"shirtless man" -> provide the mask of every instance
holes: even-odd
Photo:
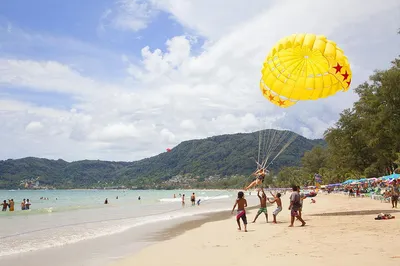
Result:
[[[195,193],[192,193],[191,200],[192,206],[195,206]]]
[[[237,210],[236,220],[237,222],[239,232],[241,229],[240,220],[241,218],[244,224],[245,232],[247,232],[247,219],[245,209],[247,206],[247,202],[245,198],[244,200],[244,194],[241,190],[239,193],[238,191],[238,197],[234,205],[232,211],[232,215],[234,211],[236,206],[238,207]]]
[[[5,199],[1,205],[2,205],[2,211],[7,211],[7,207],[9,206],[6,200]]]
[[[262,190],[262,196],[260,196],[260,189],[257,194],[257,195],[260,201],[260,208],[252,223],[255,223],[258,217],[261,213],[265,213],[266,219],[267,224],[268,222],[268,216],[266,203],[267,199],[266,195],[262,187],[261,192]]]
[[[274,200],[269,200],[268,198],[268,201],[272,204],[276,202],[277,206],[273,213],[273,219],[274,217],[273,223],[277,224],[276,217],[282,210],[282,208],[281,195],[282,194],[278,193],[275,195],[270,192],[271,194],[274,198]]]

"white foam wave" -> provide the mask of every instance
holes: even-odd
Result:
[[[115,221],[104,221],[96,223],[95,226],[87,227],[88,224],[74,225],[70,225],[60,228],[51,228],[39,236],[34,236],[33,241],[27,241],[27,239],[23,237],[19,238],[14,236],[12,241],[4,241],[4,244],[0,250],[0,257],[18,254],[26,252],[36,251],[51,248],[72,244],[85,240],[95,239],[96,238],[121,233],[132,228],[162,221],[166,221],[185,217],[218,212],[225,211],[228,209],[201,209],[201,210],[190,212],[180,212],[157,215],[157,214],[141,218],[123,219]]]
[[[218,196],[200,196],[196,197],[196,202],[199,199],[204,202],[204,201],[215,200],[226,199],[232,197],[229,195],[220,195]],[[177,198],[162,198],[158,200],[161,202],[181,202],[181,198],[179,197]],[[187,199],[185,200],[191,200],[189,199],[191,198]]]

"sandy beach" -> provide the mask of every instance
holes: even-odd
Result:
[[[295,227],[289,228],[290,213],[287,209],[289,204],[289,194],[282,196],[283,210],[278,216],[278,224],[266,223],[265,218],[261,214],[255,224],[250,223],[258,210],[254,209],[248,211],[249,232],[237,231],[234,215],[224,214],[219,214],[217,221],[210,222],[211,218],[201,221],[197,224],[189,223],[172,228],[157,236],[161,242],[148,247],[133,256],[116,262],[112,266],[151,265],[175,266],[180,265],[253,265],[261,263],[266,263],[278,265],[316,265],[322,262],[325,266],[332,265],[400,265],[400,213],[392,209],[390,204],[366,198],[349,198],[343,195],[317,195],[315,204],[310,204],[310,199],[304,200],[303,217],[308,224],[304,227],[300,227],[300,222],[295,222]],[[373,220],[379,212],[391,213],[397,219],[387,220]],[[270,222],[272,220],[272,213],[276,206],[270,206],[268,210]],[[224,215],[229,218],[221,220]]]

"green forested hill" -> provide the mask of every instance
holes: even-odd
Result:
[[[222,135],[199,140],[192,140],[183,142],[171,150],[153,157],[133,162],[114,162],[94,160],[84,160],[70,163],[62,160],[52,160],[28,157],[21,159],[0,161],[0,188],[13,188],[22,187],[26,183],[34,183],[37,179],[43,185],[54,186],[58,188],[85,188],[124,185],[131,186],[143,184],[152,184],[157,180],[165,181],[177,175],[197,176],[201,179],[211,176],[217,176],[224,177],[236,175],[249,175],[255,168],[255,159],[258,155],[260,132],[242,134]],[[269,168],[275,173],[285,166],[299,166],[301,158],[305,151],[311,150],[316,145],[326,145],[324,140],[310,140],[291,132],[287,132],[271,130],[266,130],[264,136],[283,135],[287,137],[275,150],[271,155],[273,157],[287,141],[291,136],[296,136],[295,140],[274,162]],[[271,142],[267,148],[277,144],[277,138]],[[261,141],[263,147],[269,140]]]

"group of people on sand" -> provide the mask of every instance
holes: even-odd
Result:
[[[307,196],[300,192],[300,186],[292,186],[292,193],[290,197],[290,204],[288,208],[290,212],[291,221],[289,227],[294,227],[295,218],[302,223],[301,226],[305,226],[306,224],[302,217],[302,211],[303,201]],[[268,224],[267,199],[270,204],[276,203],[276,208],[273,213],[273,223],[277,223],[276,219],[278,214],[282,211],[281,193],[274,194],[270,192],[273,197],[273,200],[269,199],[266,195],[262,187],[258,192],[257,196],[259,197],[260,203],[260,207],[253,221],[254,224],[261,213],[265,213],[266,221]],[[241,219],[244,225],[245,232],[247,232],[247,217],[246,215],[247,201],[244,197],[244,192],[240,191],[237,198],[235,203],[232,209],[232,215],[237,206],[237,210],[236,221],[238,226],[238,230],[241,230],[241,225],[240,221]],[[261,191],[262,195],[259,195]]]
[[[2,211],[7,211],[7,209],[12,212],[14,209],[15,203],[13,199],[9,199],[8,202],[5,200],[1,203],[2,209]],[[21,210],[29,210],[31,205],[31,203],[29,199],[23,199],[23,201],[21,203]]]

